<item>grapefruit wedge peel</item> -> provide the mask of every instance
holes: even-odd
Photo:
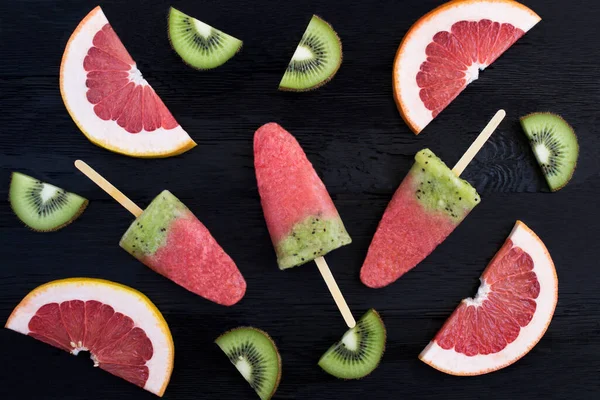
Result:
[[[161,397],[169,383],[174,361],[174,344],[168,325],[160,312],[150,300],[140,292],[124,285],[101,279],[87,278],[68,278],[47,283],[38,287],[29,293],[14,309],[5,326],[9,329],[32,337],[76,355],[81,351],[90,351],[94,365],[141,387]]]
[[[544,335],[552,319],[558,299],[558,280],[554,264],[544,244],[536,234],[521,221],[517,221],[509,237],[487,267],[480,278],[481,284],[475,297],[464,299],[459,305],[434,338],[419,355],[420,359],[432,367],[448,374],[460,376],[469,376],[486,374],[506,367],[516,362],[530,351]]]
[[[110,151],[134,157],[147,158],[158,158],[178,155],[196,146],[196,144],[178,123],[153,89],[143,77],[136,64],[109,23],[101,8],[97,6],[81,21],[69,39],[64,52],[60,68],[60,92],[67,110],[78,127],[91,142]]]
[[[472,82],[478,78],[479,72],[491,64],[523,35],[542,19],[537,14],[527,7],[515,1],[509,0],[454,0],[441,5],[420,18],[406,33],[397,51],[393,66],[393,89],[395,101],[402,117],[413,132],[417,135]]]

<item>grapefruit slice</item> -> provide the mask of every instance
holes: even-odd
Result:
[[[467,85],[478,78],[479,72],[491,64],[526,32],[541,20],[539,16],[524,5],[512,0],[454,0],[440,6],[419,19],[409,30],[398,48],[393,67],[393,82],[394,96],[401,115],[414,133],[418,134],[446,107],[450,104]]]
[[[170,379],[174,358],[174,346],[169,328],[161,313],[147,297],[132,288],[105,280],[85,278],[71,278],[47,283],[35,289],[26,296],[13,311],[6,324],[6,328],[27,335],[76,355],[81,351],[90,351],[94,365],[143,388],[161,397]]]
[[[419,356],[422,361],[443,372],[454,375],[479,375],[495,371],[514,363],[530,351],[539,341],[547,329],[553,316],[558,297],[558,280],[553,262],[545,246],[538,236],[521,221],[518,220],[509,237],[487,267],[480,278],[481,284],[475,297],[464,299],[432,340]]]
[[[60,71],[60,85],[61,95],[69,113],[77,125],[90,141],[99,146],[118,153],[136,157],[166,157],[182,153],[194,147],[195,143],[176,121],[160,98],[144,78],[99,6],[94,9],[82,20],[69,39],[62,60]]]

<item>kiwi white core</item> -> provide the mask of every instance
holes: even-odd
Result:
[[[238,360],[235,364],[236,368],[245,379],[245,380],[250,382],[250,381],[252,377],[252,367],[250,363],[244,358],[240,356]]]
[[[197,33],[205,38],[209,38],[212,32],[212,27],[209,25],[203,22],[196,19],[192,19],[194,24],[195,30],[196,28]]]
[[[50,184],[44,183],[40,192],[40,196],[43,203],[45,203],[52,199],[59,191],[60,189]]]
[[[549,149],[543,144],[539,143],[535,145],[534,151],[537,156],[539,161],[543,164],[549,164],[550,162],[550,158],[551,154]]]
[[[299,45],[296,49],[293,55],[292,59],[295,61],[300,61],[309,60],[315,57],[312,51],[308,47],[301,45]]]
[[[352,351],[357,351],[358,349],[358,345],[357,336],[355,332],[355,329],[350,329],[352,330],[347,331],[342,338],[341,342],[343,343],[346,348]]]

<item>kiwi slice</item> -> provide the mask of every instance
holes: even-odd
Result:
[[[13,211],[22,222],[35,231],[55,231],[67,225],[76,219],[84,210],[87,206],[88,200],[80,196],[18,172],[13,172],[9,192],[9,198]]]
[[[371,373],[378,365],[381,359],[385,349],[386,331],[385,327],[378,313],[372,308],[358,321],[356,326],[347,331],[339,342],[333,345],[321,358],[318,364],[322,368],[328,373],[338,378],[345,379],[359,379],[364,377]]]
[[[176,52],[183,60],[187,64],[194,68],[203,70],[215,68],[223,64],[236,54],[242,48],[242,41],[219,30],[203,22],[189,16],[172,7],[171,6],[168,19],[168,29],[169,39],[173,48]]]
[[[339,37],[330,25],[318,16],[314,15],[311,20],[299,43],[283,77],[279,85],[279,90],[290,91],[306,91],[318,88],[332,79],[338,70],[342,61],[342,46]]]
[[[281,375],[281,359],[279,353],[275,344],[268,334],[261,330],[251,327],[240,327],[225,333],[217,338],[215,342],[227,356],[231,362],[256,392],[262,400],[270,399],[274,394],[278,387]]]
[[[575,170],[579,151],[578,141],[573,129],[561,116],[548,112],[536,112],[520,118],[521,125],[529,140],[535,156],[542,170],[546,180],[551,190],[556,191],[564,187],[570,180]]]

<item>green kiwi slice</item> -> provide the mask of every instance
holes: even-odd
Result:
[[[356,326],[347,331],[339,342],[333,345],[321,358],[318,364],[322,368],[328,373],[338,378],[345,379],[359,379],[364,377],[371,373],[378,365],[381,359],[385,349],[386,331],[385,327],[378,313],[372,308],[358,321]]]
[[[203,22],[189,16],[172,7],[169,12],[168,23],[168,29],[169,39],[173,48],[176,52],[183,60],[187,64],[194,68],[203,70],[215,68],[223,64],[236,54],[242,48],[242,41],[219,30]]]
[[[12,209],[20,220],[33,230],[42,232],[58,230],[75,220],[84,210],[87,206],[88,200],[76,194],[67,192],[62,189],[18,172],[13,172],[9,192],[9,198]]]
[[[529,141],[537,161],[541,167],[546,180],[551,190],[556,191],[564,187],[570,180],[575,170],[579,152],[579,145],[573,128],[560,116],[549,112],[537,112],[525,116],[520,119],[521,125]]]
[[[261,330],[251,327],[240,327],[225,333],[217,338],[215,342],[227,356],[231,362],[256,392],[262,400],[266,400],[271,398],[277,390],[281,376],[281,359],[279,353],[275,344],[268,334]]]
[[[338,70],[342,61],[342,46],[339,37],[329,24],[314,14],[299,43],[283,77],[279,85],[279,90],[290,91],[306,91],[318,88],[332,79]]]

